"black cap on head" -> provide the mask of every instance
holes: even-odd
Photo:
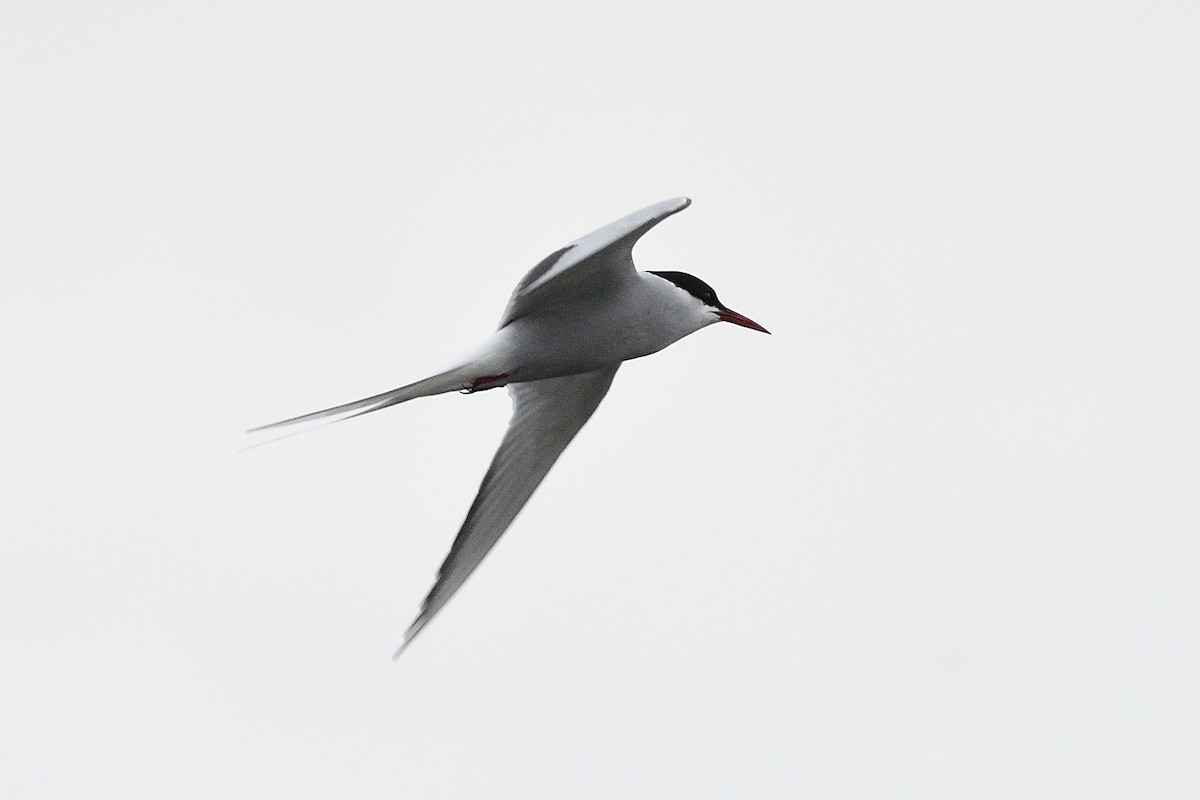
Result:
[[[671,282],[696,297],[707,305],[720,309],[726,308],[721,304],[713,288],[700,279],[690,274],[676,271],[649,271],[649,272]]]

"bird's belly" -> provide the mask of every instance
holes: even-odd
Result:
[[[650,354],[666,346],[669,341],[659,342],[634,320],[599,320],[573,315],[569,317],[524,318],[510,323],[513,362],[512,379],[520,381],[530,381],[591,371]]]

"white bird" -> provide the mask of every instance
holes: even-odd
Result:
[[[255,428],[251,432],[319,420],[335,422],[386,408],[416,398],[454,391],[474,392],[507,385],[513,402],[512,419],[437,578],[393,658],[397,658],[463,584],[515,518],[560,455],[599,405],[622,362],[651,354],[711,324],[724,321],[769,334],[761,325],[723,305],[708,284],[686,272],[637,272],[632,259],[632,247],[651,227],[690,205],[688,198],[675,198],[644,208],[597,230],[546,257],[519,281],[505,309],[498,330],[465,362],[440,374],[367,398]]]

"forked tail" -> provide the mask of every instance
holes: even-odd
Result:
[[[324,420],[323,424],[329,424],[376,411],[420,397],[435,395],[470,387],[474,376],[478,369],[468,364],[386,392],[355,401],[253,428],[246,433],[253,433]]]

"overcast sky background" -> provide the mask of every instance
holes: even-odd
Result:
[[[0,569],[0,795],[7,797],[478,797],[1195,798],[1200,792],[1200,335],[1200,81],[1196,3],[638,3],[248,3],[8,4],[0,37],[0,257],[4,264],[0,349],[6,378]],[[685,193],[695,204],[648,235],[635,253],[641,268],[693,271],[774,336],[718,325],[622,369],[608,398],[482,568],[396,665],[389,657],[435,576],[508,419],[504,392],[432,398],[240,454],[244,428],[370,394],[428,375],[487,335],[523,272],[575,237],[637,208]]]

